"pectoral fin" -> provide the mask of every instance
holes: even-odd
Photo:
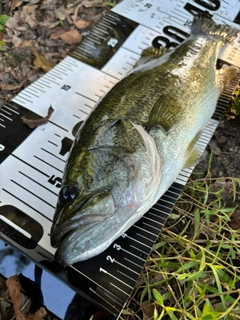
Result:
[[[150,113],[149,117],[149,121],[147,126],[147,130],[149,131],[153,128],[157,128],[155,127],[161,128],[166,132],[170,131],[178,122],[180,117],[179,116],[179,109],[175,106],[177,106],[181,105],[181,101],[177,98],[169,94],[162,93],[160,97],[155,103]]]
[[[200,159],[200,154],[199,150],[195,147],[194,147],[188,156],[184,165],[184,168],[187,168],[197,164]]]
[[[194,165],[197,164],[200,158],[200,152],[196,146],[196,142],[197,142],[202,132],[202,130],[200,130],[194,137],[190,143],[187,149],[186,154],[186,160],[184,166],[184,168],[186,168]]]
[[[221,92],[227,87],[229,83],[237,74],[239,70],[237,67],[233,66],[230,66],[219,70],[217,76],[218,76],[218,80],[220,83],[220,88]]]

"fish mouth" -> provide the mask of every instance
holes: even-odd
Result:
[[[85,243],[88,235],[89,235],[86,247],[91,248],[93,240],[95,236],[95,232],[101,224],[102,230],[105,230],[105,221],[113,218],[116,211],[114,201],[110,192],[105,190],[90,197],[85,201],[75,205],[74,210],[68,212],[68,207],[58,208],[56,210],[51,231],[50,239],[52,247],[58,248],[54,258],[61,263],[62,261],[68,264],[73,261],[75,256],[79,256],[84,251],[83,247],[83,243]],[[103,235],[101,234],[99,238],[102,239]]]
[[[104,220],[102,216],[94,217],[94,221],[90,222],[84,218],[78,222],[82,224],[75,227],[74,225],[71,229],[69,225],[67,232],[66,229],[66,224],[64,224],[60,227],[55,230],[51,235],[51,245],[57,249],[55,255],[55,260],[59,263],[64,267],[65,267],[76,262],[82,261],[92,257],[91,249],[89,250],[82,250],[80,242],[82,241],[80,239],[88,238],[88,234],[91,233],[91,238],[95,234],[94,230],[96,230],[100,224],[104,224]],[[92,249],[96,252],[95,248]]]
[[[50,234],[50,238],[51,246],[54,248],[58,248],[65,239],[73,239],[74,241],[74,235],[77,234],[82,234],[86,232],[88,230],[92,228],[98,223],[104,219],[102,215],[92,215],[88,216],[83,216],[76,220],[72,221],[71,220],[64,222],[60,224],[56,224],[52,226]]]

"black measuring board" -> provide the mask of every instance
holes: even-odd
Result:
[[[61,178],[69,150],[73,141],[76,129],[86,117],[100,97],[104,94],[134,66],[142,51],[152,44],[173,47],[183,41],[189,34],[193,12],[209,10],[217,21],[229,21],[236,26],[236,12],[232,13],[228,6],[237,5],[237,1],[218,6],[218,1],[210,8],[203,2],[177,0],[167,4],[163,1],[143,1],[125,0],[104,17],[85,40],[58,65],[28,88],[24,90],[8,104],[1,109],[3,114],[0,118],[0,139],[0,168],[1,172],[0,189],[0,235],[3,240],[15,247],[76,291],[99,306],[108,310],[117,318],[127,302],[150,252],[166,220],[189,177],[193,168],[184,169],[170,188],[146,214],[104,252],[98,256],[83,262],[75,264],[64,270],[57,267],[53,257],[55,250],[50,246],[49,233],[58,192],[61,186]],[[227,107],[233,91],[239,82],[239,73],[220,97],[215,113],[198,141],[199,149],[204,150]],[[22,123],[21,117],[37,119],[45,116],[51,104],[55,110],[48,124],[38,128],[30,129]],[[239,46],[236,41],[226,54],[222,53],[220,58],[223,63],[236,64]],[[57,308],[53,312],[57,313]]]
[[[0,164],[28,137],[33,130],[26,126],[20,118],[23,117],[36,120],[43,118],[30,110],[18,104],[13,102],[9,102],[0,109],[0,132],[1,142],[0,149],[1,147],[0,158]],[[14,136],[14,139],[10,138]]]
[[[83,40],[83,41],[74,51],[69,53],[69,55],[98,69],[101,69],[113,56],[119,49],[137,26],[139,25],[131,20],[127,19],[112,12],[111,12],[101,19],[101,21],[91,30],[91,34]]]

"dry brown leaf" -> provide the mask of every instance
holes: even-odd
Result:
[[[90,24],[90,22],[83,20],[78,20],[74,22],[75,26],[79,29],[83,29],[87,28]]]
[[[12,39],[13,46],[14,44],[17,48],[18,47],[22,44],[22,39],[16,36],[13,36]]]
[[[25,32],[27,31],[27,27],[23,26],[17,26],[14,28],[18,31]]]
[[[27,22],[28,25],[32,28],[33,28],[37,27],[38,23],[38,21],[36,17],[36,13],[37,11],[38,5],[34,5],[28,4],[30,5],[25,5],[21,8],[20,13],[20,17],[22,21]]]
[[[50,36],[50,39],[56,40],[60,38],[60,36],[69,31],[65,31],[67,30],[61,27],[57,27]]]
[[[18,89],[20,89],[24,83],[26,81],[24,80],[19,83],[20,84],[14,85],[2,82],[0,82],[0,89],[5,90],[12,91]]]
[[[12,304],[10,302],[9,295],[5,281],[6,280],[1,277],[0,278],[0,315],[0,319],[2,320],[6,320],[10,318],[9,315],[11,311],[11,313],[13,312],[12,308]]]
[[[34,128],[47,123],[51,116],[54,111],[54,110],[51,105],[48,110],[48,113],[46,117],[39,119],[30,119],[23,117],[21,117],[22,122],[27,125],[28,125],[29,128]]]
[[[144,316],[144,319],[147,320],[149,320],[153,318],[154,312],[154,304],[149,304],[149,303],[147,300],[143,302],[142,301],[141,306]]]
[[[31,300],[22,293],[21,292],[21,284],[19,279],[17,275],[13,275],[15,276],[9,277],[6,281],[6,285],[7,285],[10,297],[13,304],[16,320],[25,319],[25,315],[29,313],[31,302]]]
[[[81,5],[85,7],[86,8],[92,7],[96,5],[95,0],[88,0],[90,1],[85,1],[81,2]]]
[[[214,140],[211,140],[209,143],[209,145],[211,149],[212,152],[213,150],[214,154],[215,154],[219,156],[222,154],[220,153],[222,153],[220,148],[219,148]]]
[[[62,21],[65,20],[70,11],[70,10],[67,9],[62,6],[62,7],[59,8],[54,11],[55,15],[55,18]]]
[[[74,44],[78,44],[82,41],[82,37],[77,30],[73,30],[69,31],[60,36],[61,39],[63,40],[68,44],[72,45]]]
[[[18,26],[18,21],[15,19],[11,17],[9,17],[5,25],[7,28],[13,29]]]
[[[25,295],[21,292],[21,284],[19,279],[17,275],[13,275],[15,276],[9,277],[6,281],[6,283],[11,300],[13,304],[15,316],[16,316],[16,320],[43,320],[44,316],[47,314],[46,309],[42,307],[34,314],[30,314],[29,312],[31,305],[32,301]]]
[[[12,0],[11,3],[11,11],[12,11],[16,8],[20,6],[22,4],[23,0]]]
[[[47,315],[46,309],[43,307],[42,307],[34,314],[28,314],[28,317],[27,315],[26,320],[43,320],[44,316]]]
[[[31,48],[32,53],[35,55],[34,66],[39,69],[43,69],[46,72],[50,71],[50,70],[56,65],[51,62],[48,62],[45,58],[45,57],[41,55],[33,48]]]

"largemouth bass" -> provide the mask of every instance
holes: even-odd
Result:
[[[182,168],[193,165],[198,159],[199,155],[195,145],[204,127],[215,111],[216,104],[222,85],[236,73],[236,68],[231,67],[223,70],[221,75],[216,69],[216,62],[220,48],[234,39],[240,30],[224,25],[216,25],[207,15],[198,15],[194,19],[189,37],[173,51],[168,52],[161,56],[150,56],[119,82],[97,103],[94,109],[79,129],[73,145],[64,171],[63,184],[59,195],[51,231],[51,245],[58,248],[54,257],[62,264],[67,265],[93,257],[104,251],[109,245],[139,219],[165,192],[175,180]]]

